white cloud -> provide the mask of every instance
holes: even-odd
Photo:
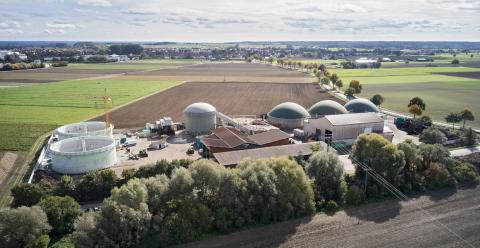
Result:
[[[74,24],[68,23],[47,23],[45,24],[48,28],[59,29],[75,29],[78,27]]]
[[[79,0],[78,3],[78,4],[83,5],[92,6],[107,7],[112,6],[112,3],[108,0]]]

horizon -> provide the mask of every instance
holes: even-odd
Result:
[[[250,0],[236,1],[213,0],[206,4],[200,1],[188,0],[162,3],[151,0],[139,2],[128,0],[34,0],[27,3],[17,0],[10,1],[0,0],[0,9],[5,17],[0,22],[0,41],[89,41],[104,42],[133,41],[156,42],[163,40],[174,42],[221,43],[247,41],[255,42],[268,41],[276,42],[285,41],[443,41],[480,42],[480,17],[478,13],[480,2],[469,0],[409,0],[390,4],[380,0],[367,0],[360,3],[352,0],[324,1],[321,5],[313,1],[294,2],[287,0],[275,0],[257,1]],[[392,10],[403,14],[392,14]]]

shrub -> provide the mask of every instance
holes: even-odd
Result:
[[[439,130],[433,127],[430,127],[422,132],[419,137],[419,140],[427,144],[442,144],[447,140],[444,134]]]
[[[477,184],[480,182],[480,178],[479,174],[477,170],[473,165],[469,163],[464,163],[458,162],[454,165],[453,170],[453,174],[458,183],[464,185],[473,184]]]
[[[353,206],[361,204],[364,200],[364,195],[362,190],[355,185],[349,187],[345,197],[346,199],[346,203],[351,206]]]
[[[330,200],[325,203],[324,208],[326,212],[335,212],[339,210],[339,206],[338,206],[337,202],[333,201],[334,200]]]

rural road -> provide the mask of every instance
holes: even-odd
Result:
[[[217,237],[212,239],[187,244],[181,247],[322,247],[446,247],[480,247],[480,187],[455,191],[449,190],[442,190],[433,192],[406,202],[400,202],[393,200],[381,203],[376,203],[339,212],[332,216],[320,214],[309,218],[299,219],[291,221]],[[423,211],[418,209],[417,205],[423,208],[443,224],[435,221]],[[467,241],[463,241],[452,233],[447,228],[454,232]]]

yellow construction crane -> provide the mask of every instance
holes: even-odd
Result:
[[[112,100],[110,96],[108,95],[107,94],[107,90],[105,87],[104,91],[104,95],[99,97],[94,97],[95,99],[99,99],[99,98],[103,100],[104,110],[106,126],[107,130],[110,126],[110,122],[109,109],[109,104]]]

